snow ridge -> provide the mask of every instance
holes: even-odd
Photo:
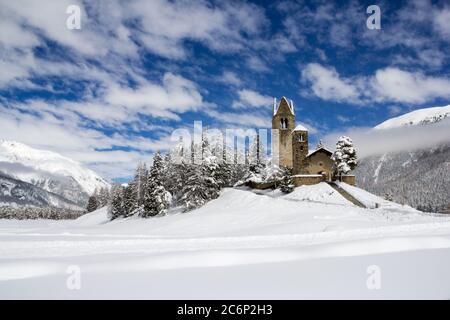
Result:
[[[391,129],[406,126],[421,125],[435,123],[443,120],[450,117],[450,105],[440,107],[436,107],[419,109],[409,113],[393,118],[389,119],[373,128],[377,130]]]

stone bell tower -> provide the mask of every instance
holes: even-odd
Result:
[[[302,174],[306,174],[308,173],[306,168],[308,164],[307,161],[307,157],[309,152],[308,147],[308,129],[300,124],[294,129],[292,136],[293,148],[293,175]]]
[[[277,105],[277,101],[274,98],[274,106],[272,122],[272,129],[278,129],[274,131],[272,144],[273,142],[276,151],[278,150],[279,165],[292,168],[293,166],[292,133],[295,127],[295,114],[292,99],[290,102],[283,96]]]

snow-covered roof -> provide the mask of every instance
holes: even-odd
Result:
[[[319,148],[313,151],[309,152],[308,156],[306,157],[308,157],[321,150],[325,151],[330,154],[333,154],[333,152],[329,150],[324,147],[320,147],[322,148]]]
[[[298,124],[295,128],[294,131],[308,131],[308,129],[304,126],[302,124]]]

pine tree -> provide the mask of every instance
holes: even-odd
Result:
[[[124,209],[123,215],[127,217],[128,216],[132,215],[134,211],[138,208],[137,203],[137,187],[135,181],[132,181],[124,188],[123,193],[123,211]]]
[[[99,190],[97,198],[98,202],[98,207],[100,208],[105,206],[108,205],[109,199],[110,201],[110,196],[109,191],[107,187],[104,187]]]
[[[280,190],[284,193],[289,193],[293,191],[295,186],[294,185],[292,177],[292,169],[287,167],[284,167],[282,171],[282,177],[280,183]]]
[[[220,192],[220,185],[218,181],[221,180],[218,159],[213,153],[210,145],[205,135],[203,135],[201,144],[202,160],[201,164],[194,164],[187,166],[186,181],[183,190],[183,194],[181,200],[185,208],[185,212],[200,207],[210,200],[218,197]]]
[[[117,218],[125,216],[124,204],[123,187],[117,184],[114,184],[111,190],[111,200],[108,207],[108,215],[111,221]]]
[[[148,172],[145,163],[140,162],[137,167],[135,173],[134,179],[135,191],[136,203],[136,207],[140,207],[143,205],[144,199],[145,188],[147,180]]]
[[[159,214],[164,214],[169,207],[171,200],[171,194],[164,188],[163,183],[163,173],[164,169],[163,164],[163,160],[161,155],[158,151],[154,157],[153,161],[153,165],[149,173],[146,185],[144,196],[144,209],[141,215],[144,217],[148,217],[155,216]]]
[[[98,197],[94,194],[89,197],[87,207],[87,212],[92,212],[98,209],[99,207],[97,198]]]
[[[257,165],[261,165],[266,163],[264,147],[259,134],[257,134],[254,138],[253,136],[252,142],[249,148],[249,164]]]
[[[209,197],[205,179],[204,178],[201,166],[192,164],[187,167],[187,177],[186,182],[183,188],[183,195],[181,200],[185,208],[185,211],[189,211],[198,208],[202,206],[207,202]]]

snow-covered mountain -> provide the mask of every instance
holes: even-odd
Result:
[[[377,130],[387,129],[391,129],[398,128],[404,126],[431,124],[439,122],[446,118],[450,118],[450,105],[446,106],[419,109],[409,113],[393,118],[389,119],[373,128]]]
[[[36,207],[53,207],[76,210],[83,210],[78,205],[59,195],[47,191],[41,188],[26,182],[15,179],[4,175],[0,172],[0,207],[4,205],[8,206],[17,207],[27,206]]]
[[[357,181],[359,186],[380,196],[389,198],[399,203],[404,203],[425,211],[441,212],[450,210],[450,143],[432,145],[428,147],[410,151],[388,152],[363,158],[356,169]],[[419,126],[424,125],[431,126],[438,125],[445,119],[450,121],[450,104],[449,106],[421,109],[386,121],[375,127],[376,130],[387,130],[396,129],[406,126]]]
[[[47,191],[61,196],[70,201],[80,206],[85,206],[88,198],[95,190],[110,186],[107,182],[93,171],[85,168],[77,162],[53,152],[35,149],[18,142],[3,140],[0,139],[0,172],[9,177],[26,182]]]

